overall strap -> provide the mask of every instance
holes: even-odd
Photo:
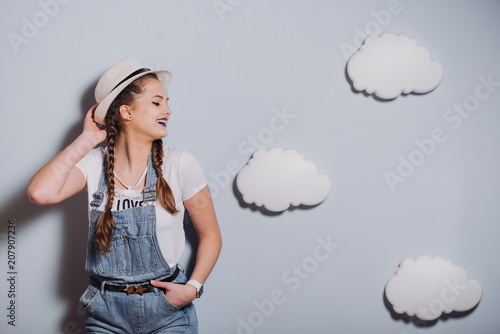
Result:
[[[155,170],[153,166],[152,153],[149,154],[148,163],[146,181],[146,186],[144,189],[144,202],[156,201],[157,182],[158,178]],[[103,200],[106,191],[107,185],[107,176],[106,169],[107,171],[108,153],[106,149],[106,153],[103,160],[102,170],[99,182],[98,189],[93,195],[93,199],[89,205],[95,209],[96,209],[100,206]]]
[[[108,153],[106,148],[106,152],[105,155],[103,159],[102,170],[101,174],[97,191],[93,194],[93,199],[90,203],[90,205],[93,209],[97,209],[101,204],[103,200],[107,185],[107,173],[106,173],[108,158]]]
[[[152,152],[150,152],[148,162],[147,174],[146,179],[146,186],[144,189],[144,202],[146,202],[155,201],[157,196],[156,192],[157,190],[157,183],[158,177],[161,177],[161,175],[157,177],[155,169],[153,165],[152,154]]]

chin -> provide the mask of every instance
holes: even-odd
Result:
[[[164,138],[167,136],[167,133],[162,133],[164,134],[152,134],[150,138],[151,142],[155,142],[153,141]]]
[[[160,139],[164,138],[168,135],[168,131],[166,130],[164,131],[160,134],[158,135],[156,139]]]

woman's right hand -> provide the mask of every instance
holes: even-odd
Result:
[[[84,120],[83,132],[87,137],[89,139],[96,145],[104,141],[107,137],[107,133],[104,126],[100,127],[94,119],[94,114],[98,104],[93,105],[88,111]]]

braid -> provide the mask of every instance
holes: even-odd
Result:
[[[106,171],[108,200],[103,214],[98,221],[98,227],[95,239],[98,246],[105,254],[109,253],[111,246],[111,240],[115,227],[115,223],[111,211],[113,204],[115,192],[114,166],[115,158],[115,145],[117,129],[115,124],[109,124],[107,128],[108,156],[108,161]]]
[[[116,126],[112,125],[108,127],[108,158],[107,173],[107,177],[108,185],[107,183],[108,201],[106,209],[110,209],[112,208],[115,192],[115,185],[114,170],[115,156],[116,134]]]
[[[175,204],[175,199],[171,189],[166,181],[163,177],[162,169],[164,153],[163,152],[163,143],[161,139],[158,139],[153,142],[152,149],[153,166],[154,166],[158,180],[157,183],[157,198],[159,202],[165,210],[171,214],[176,214],[178,211]]]

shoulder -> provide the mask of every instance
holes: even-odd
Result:
[[[102,160],[107,151],[107,147],[97,147],[93,149],[89,152],[89,154],[94,156],[94,157]]]
[[[107,148],[103,147],[96,147],[90,151],[84,159],[86,158],[89,164],[101,166],[103,162],[106,152],[107,152]]]
[[[163,145],[163,148],[164,156],[167,157],[177,158],[182,156],[184,152],[187,152],[183,149],[178,147],[167,145]]]
[[[82,171],[82,169],[89,170],[98,166],[102,166],[105,154],[107,149],[102,147],[97,147],[93,149],[85,156],[85,157],[81,159],[79,163],[77,163],[77,167],[79,167]]]
[[[164,145],[163,147],[164,157],[164,163],[179,164],[189,160],[194,159],[194,156],[185,150],[181,148],[173,146],[168,145]]]
[[[106,151],[106,148],[98,147],[93,149],[76,164],[76,167],[83,173],[87,183],[92,182],[96,178],[98,178],[102,170],[103,162]]]
[[[180,172],[181,173],[189,173],[193,170],[201,170],[201,167],[196,157],[184,149],[172,146],[164,145],[164,166],[166,167],[164,170],[171,168]]]
[[[167,181],[171,186],[175,185],[174,189],[180,193],[180,197],[183,201],[188,199],[197,193],[207,185],[207,181],[203,171],[197,159],[190,153],[183,149],[176,147],[165,145],[164,148],[164,164],[163,175]]]

